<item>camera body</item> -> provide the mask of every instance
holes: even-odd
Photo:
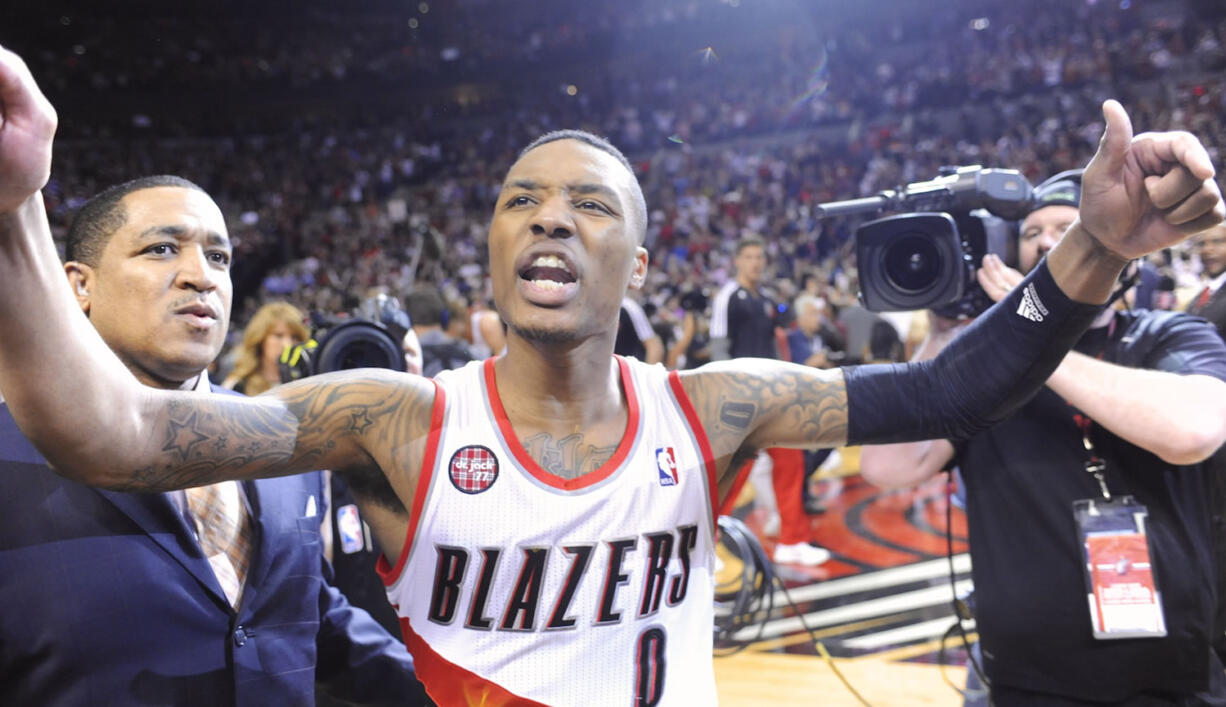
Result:
[[[1016,224],[982,210],[963,213],[937,212],[902,214],[872,221],[861,225],[856,232],[857,261],[861,286],[860,297],[865,307],[874,312],[907,311],[930,308],[948,318],[973,317],[987,309],[993,303],[976,281],[975,271],[987,254],[998,255],[1008,266],[1017,267]]]
[[[288,382],[314,375],[356,368],[382,368],[402,372],[406,370],[402,340],[411,327],[410,320],[395,298],[384,295],[366,299],[350,317],[329,316],[318,312],[311,312],[312,336],[306,343],[285,349],[281,357],[279,366],[282,382]]]
[[[1016,170],[985,169],[977,165],[943,169],[940,177],[882,192],[878,196],[820,205],[817,210],[823,216],[876,214],[887,211],[904,212],[860,224],[855,234],[861,300],[867,309],[878,312],[905,311],[930,308],[947,317],[976,316],[992,304],[975,279],[975,271],[985,254],[997,254],[1006,264],[1017,266],[1016,221],[1027,214],[1032,205],[1033,191],[1028,181]]]
[[[680,296],[679,303],[683,310],[689,312],[699,314],[703,313],[706,309],[709,303],[709,297],[706,291],[702,289],[693,289],[684,293]]]

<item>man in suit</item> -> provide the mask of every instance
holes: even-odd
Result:
[[[1226,222],[1210,228],[1194,237],[1194,244],[1198,251],[1207,281],[1204,287],[1188,305],[1187,312],[1204,318],[1216,327],[1220,336],[1226,337],[1226,288],[1221,287],[1226,280]],[[1207,462],[1213,473],[1213,517],[1214,551],[1218,597],[1212,636],[1216,653],[1221,661],[1226,662],[1226,446],[1216,452]]]
[[[1187,311],[1192,314],[1205,318],[1216,326],[1220,334],[1226,337],[1226,288],[1221,287],[1226,280],[1226,223],[1221,223],[1207,230],[1195,237],[1195,243],[1199,253],[1207,280],[1205,286],[1189,305]]]
[[[0,587],[0,705],[314,705],[316,684],[331,697],[367,704],[420,704],[425,700],[406,649],[334,588],[320,550],[320,521],[326,511],[319,472],[168,493],[130,494],[97,489],[59,477],[18,430],[5,404],[0,407]],[[221,392],[203,372],[224,344],[231,303],[230,244],[220,210],[199,187],[176,177],[151,177],[112,187],[83,206],[69,232],[65,270],[73,293],[101,337],[140,382],[155,388]],[[195,445],[189,434],[169,439],[166,445]]]

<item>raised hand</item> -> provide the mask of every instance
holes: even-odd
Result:
[[[1172,245],[1226,218],[1226,207],[1214,179],[1215,171],[1206,151],[1197,138],[1188,132],[1143,133],[1134,137],[1129,117],[1117,100],[1108,100],[1102,105],[1106,128],[1097,152],[1084,173],[1079,217],[1082,228],[1106,249],[1125,259],[1131,259]]]
[[[45,185],[50,175],[52,143],[57,124],[56,112],[39,89],[26,65],[19,56],[0,46],[0,213],[12,212]]]

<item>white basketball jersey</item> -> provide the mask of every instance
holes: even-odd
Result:
[[[545,471],[527,454],[512,429],[496,390],[493,358],[440,374],[433,424],[405,544],[397,567],[380,566],[420,679],[439,705],[557,705],[561,706],[712,705],[716,703],[712,658],[714,466],[708,442],[675,372],[615,356],[628,405],[628,425],[620,445],[606,465],[577,479],[567,480]],[[559,444],[565,454],[575,452],[564,438]]]

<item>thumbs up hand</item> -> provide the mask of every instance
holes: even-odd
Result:
[[[1116,100],[1107,100],[1102,107],[1106,127],[1097,152],[1083,174],[1079,220],[1082,228],[1108,251],[1125,259],[1131,259],[1170,246],[1223,220],[1226,214],[1220,191],[1214,180],[1215,170],[1204,147],[1194,135],[1184,132],[1145,133],[1133,136],[1131,122],[1123,107]]]

